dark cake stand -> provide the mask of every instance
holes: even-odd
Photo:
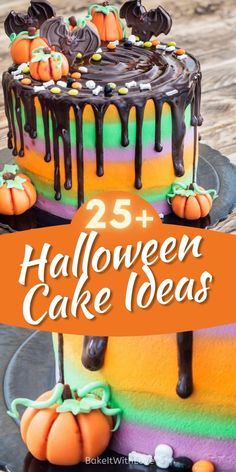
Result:
[[[51,339],[51,335],[47,333],[35,332],[28,337],[19,347],[14,356],[10,358],[4,377],[4,398],[8,408],[15,397],[24,396],[34,399],[42,392],[52,387],[55,383],[54,374],[54,358]],[[182,220],[171,214],[164,218],[164,223],[197,227],[202,228],[210,228],[226,218],[236,205],[236,167],[232,165],[228,159],[206,145],[200,144],[200,157],[198,171],[198,183],[205,188],[215,188],[219,196],[215,201],[210,215],[206,218],[195,221]],[[67,472],[101,472],[105,470],[111,472],[116,468],[117,472],[148,472],[155,472],[163,470],[153,466],[146,467],[141,465],[120,464],[120,465],[109,464],[109,459],[119,456],[109,451],[104,455],[108,460],[106,465],[81,465],[73,467],[56,467],[49,464],[38,462],[30,454],[26,455],[26,450],[20,439],[18,427],[10,418],[7,422],[5,408],[0,408],[0,425],[4,420],[5,436],[0,442],[0,471],[13,472]],[[55,217],[37,209],[31,209],[22,216],[12,217],[0,216],[0,233],[10,232],[68,223],[68,221]],[[1,344],[0,346],[1,358],[8,355],[4,350],[1,354]],[[1,462],[10,465],[1,467]],[[4,333],[8,335],[8,330],[6,326]],[[16,335],[20,330],[15,328]],[[6,151],[2,151],[6,157]]]

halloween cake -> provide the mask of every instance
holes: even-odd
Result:
[[[139,1],[128,1],[120,10],[106,2],[101,5],[91,5],[85,19],[57,17],[53,7],[46,1],[32,1],[27,13],[11,12],[5,22],[5,30],[11,41],[10,52],[14,63],[3,76],[6,115],[9,123],[8,145],[12,150],[20,170],[30,178],[35,186],[38,194],[37,207],[70,220],[82,203],[105,189],[134,191],[147,200],[162,214],[170,212],[168,196],[174,183],[185,187],[195,180],[198,154],[198,136],[197,127],[203,123],[200,111],[201,87],[201,75],[199,62],[191,55],[171,41],[163,44],[158,38],[159,34],[169,32],[172,22],[168,13],[161,7],[147,12]],[[132,27],[132,35],[126,34],[126,26]]]

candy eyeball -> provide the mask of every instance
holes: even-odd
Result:
[[[155,455],[154,457],[157,467],[164,469],[168,469],[171,464],[173,460],[173,450],[170,446],[163,444],[161,444],[157,446],[155,450]]]

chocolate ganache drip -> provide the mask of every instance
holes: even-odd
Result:
[[[96,135],[96,160],[95,167],[98,177],[103,177],[105,170],[103,142],[103,130],[105,113],[110,105],[114,105],[118,112],[121,123],[121,146],[125,147],[129,145],[129,116],[132,108],[136,109],[136,140],[134,156],[134,185],[137,190],[142,188],[142,136],[145,107],[148,100],[152,100],[155,107],[155,133],[153,146],[156,152],[162,152],[162,145],[161,126],[163,105],[166,103],[170,106],[172,119],[172,156],[175,175],[179,177],[185,174],[183,157],[185,132],[185,112],[187,107],[191,105],[191,124],[195,129],[194,160],[194,166],[196,170],[197,150],[197,126],[202,125],[202,118],[200,112],[201,90],[201,76],[199,63],[189,54],[182,60],[174,53],[169,54],[163,50],[141,48],[134,45],[131,50],[127,50],[122,43],[115,50],[107,52],[107,47],[102,48],[102,60],[99,65],[89,58],[85,63],[87,72],[82,74],[80,81],[82,87],[76,97],[68,94],[70,84],[57,95],[52,94],[50,89],[35,90],[34,86],[42,86],[42,82],[32,80],[32,86],[25,86],[15,78],[11,68],[3,76],[3,84],[6,114],[9,126],[8,141],[9,148],[13,148],[13,155],[23,157],[25,149],[24,136],[27,132],[32,140],[32,147],[37,136],[35,97],[38,98],[41,109],[44,128],[45,150],[45,161],[50,162],[53,158],[54,166],[54,179],[55,199],[60,201],[62,185],[68,191],[72,186],[72,165],[70,123],[70,111],[74,112],[76,127],[76,153],[78,188],[78,207],[84,202],[84,160],[83,137],[83,113],[86,105],[91,105],[94,114]],[[105,85],[110,82],[116,82],[117,88],[109,97],[102,92],[95,96],[86,85],[91,79],[104,89]],[[117,90],[128,82],[136,83],[125,96],[119,95]],[[61,158],[65,172],[65,181],[61,183]],[[139,84],[146,84],[150,85],[147,90],[140,90]],[[78,71],[79,63],[74,63],[73,70]],[[52,143],[50,136],[50,121],[52,125]],[[23,115],[26,119],[23,125]]]

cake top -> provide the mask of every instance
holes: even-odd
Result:
[[[118,101],[128,98],[137,101],[138,97],[156,97],[167,100],[189,89],[192,82],[196,80],[200,69],[198,61],[183,49],[177,47],[174,41],[163,44],[157,37],[160,33],[168,34],[171,28],[172,22],[170,15],[161,7],[147,11],[140,0],[127,1],[120,10],[106,2],[89,6],[87,17],[79,18],[72,16],[68,18],[57,16],[55,10],[47,0],[32,0],[28,12],[22,13],[10,12],[5,21],[5,30],[11,41],[11,53],[14,65],[10,67],[9,71],[17,86],[36,94],[52,95],[56,98],[84,102]],[[132,27],[132,34],[127,35],[125,26]]]

